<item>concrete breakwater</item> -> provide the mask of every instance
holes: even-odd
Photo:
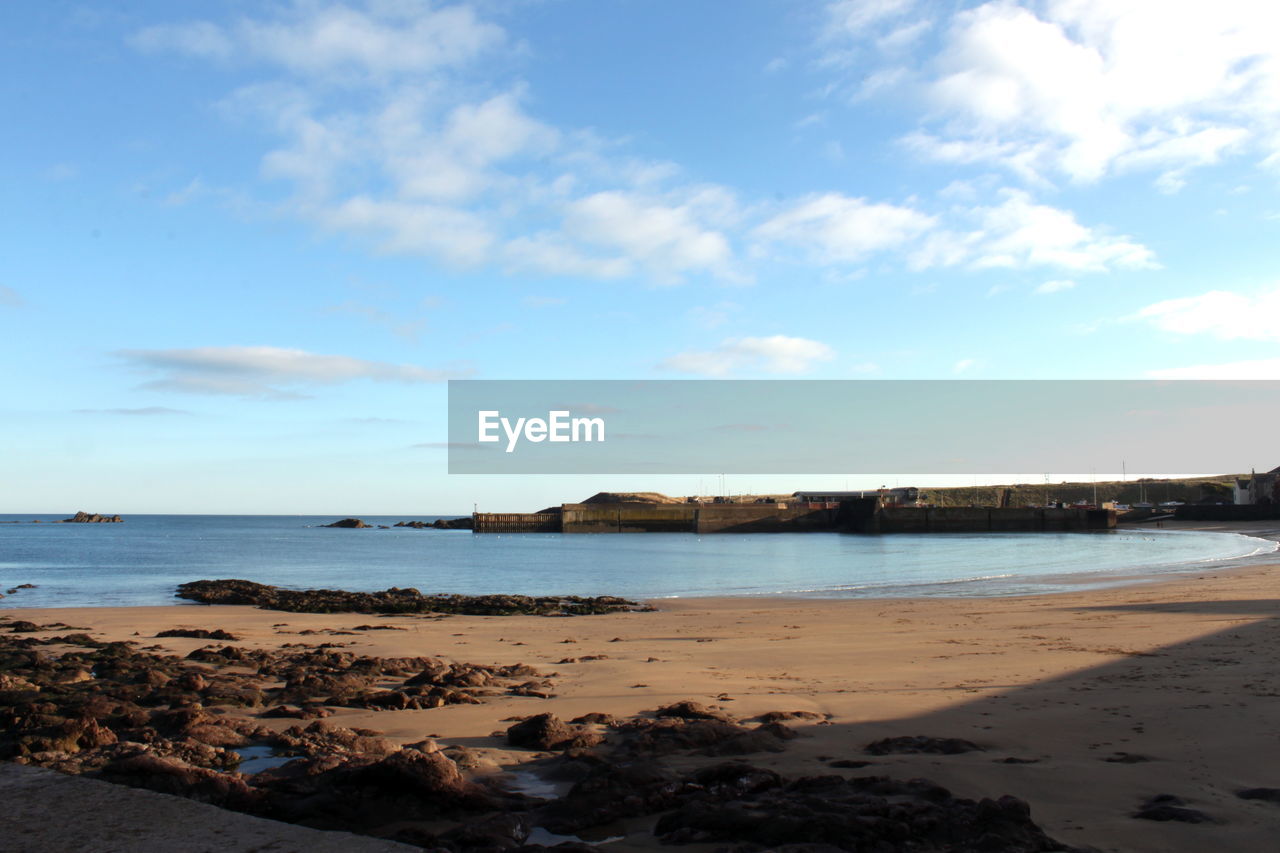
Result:
[[[476,533],[552,532],[579,533],[675,532],[706,533],[811,532],[897,533],[1087,531],[1115,528],[1114,511],[1071,508],[914,507],[883,505],[871,498],[832,503],[670,504],[628,503],[596,504],[564,504],[556,511],[528,514],[476,513],[473,520]]]

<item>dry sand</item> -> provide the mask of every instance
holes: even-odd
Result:
[[[507,768],[535,757],[491,736],[509,717],[551,711],[565,720],[591,710],[629,716],[683,698],[720,706],[741,719],[772,710],[805,710],[827,715],[827,723],[795,723],[806,734],[781,753],[748,756],[748,760],[790,775],[833,773],[926,777],[967,798],[1013,794],[1030,802],[1034,819],[1059,841],[1110,851],[1260,851],[1274,849],[1280,832],[1280,805],[1237,798],[1237,788],[1280,787],[1280,564],[1219,571],[1127,587],[1018,598],[861,600],[699,599],[658,601],[659,612],[580,617],[447,617],[292,614],[238,607],[182,606],[5,611],[9,617],[90,627],[101,638],[143,641],[184,655],[204,641],[152,638],[161,628],[224,628],[246,638],[239,645],[269,648],[285,642],[332,641],[374,655],[432,655],[485,664],[530,663],[555,676],[555,699],[501,696],[482,705],[399,712],[340,711],[330,722],[379,729],[403,743],[435,735],[443,745],[464,744]],[[861,747],[880,737],[917,734],[967,738],[987,750],[959,755],[865,756]],[[1213,824],[1158,823],[1129,817],[1143,800],[1167,792],[1221,821]],[[864,770],[831,770],[832,759],[871,759]],[[333,634],[370,621],[407,629]],[[602,660],[559,664],[559,660],[605,654]],[[1148,759],[1109,762],[1123,754]],[[1035,763],[1002,763],[1010,756]]]

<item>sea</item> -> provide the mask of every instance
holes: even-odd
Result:
[[[49,524],[61,516],[0,515],[0,534],[0,594],[25,583],[35,585],[0,598],[0,608],[158,605],[183,603],[174,597],[177,585],[197,579],[240,578],[284,587],[362,590],[413,587],[425,593],[564,595],[618,595],[636,599],[713,596],[776,596],[842,598],[925,596],[984,597],[1044,593],[1104,586],[1263,561],[1280,547],[1271,540],[1233,533],[1151,530],[1084,533],[924,534],[859,535],[835,533],[722,534],[667,533],[598,535],[492,534],[413,528],[332,529],[333,516],[130,515],[119,524]],[[435,517],[365,517],[366,523],[390,525],[403,520],[433,521]]]

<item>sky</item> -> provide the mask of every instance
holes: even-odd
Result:
[[[628,0],[383,0],[100,4],[17,0],[0,5],[3,222],[0,257],[0,512],[432,513],[532,509],[607,489],[711,490],[712,478],[449,477],[445,467],[446,381],[452,379],[1280,379],[1280,5],[1249,0],[995,0],[745,0],[693,3]],[[834,487],[849,477],[737,480],[729,491]],[[1143,460],[1127,470],[1165,470],[1168,460]]]

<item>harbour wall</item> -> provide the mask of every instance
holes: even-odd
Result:
[[[1115,528],[1114,511],[1067,508],[906,507],[880,506],[874,498],[832,504],[655,504],[633,503],[603,504],[564,504],[559,513],[514,514],[478,513],[474,515],[476,533],[550,532],[583,533],[677,532],[698,534],[831,531],[865,533],[897,533],[1048,532],[1102,530]]]
[[[832,530],[837,528],[837,511],[833,509],[812,509],[806,504],[688,504],[666,505],[638,504],[565,504],[562,508],[562,530],[566,533],[644,532],[683,532],[706,533],[729,532],[791,532],[811,530]]]
[[[478,513],[473,513],[473,531],[479,533],[562,532],[561,521],[559,513]]]
[[[880,507],[865,524],[862,532],[895,533],[1042,532],[1067,532],[1111,529],[1115,527],[1116,517],[1113,511],[1076,508],[997,508],[975,507]]]

